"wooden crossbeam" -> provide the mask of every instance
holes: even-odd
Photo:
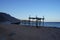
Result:
[[[44,20],[44,18],[40,18],[36,17],[38,18],[30,17],[28,18],[31,19],[35,19],[40,20]]]

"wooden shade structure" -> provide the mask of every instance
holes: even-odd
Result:
[[[43,21],[43,27],[44,25],[44,15],[43,18],[40,18],[36,16],[37,17],[29,17],[29,24],[30,26],[30,21],[31,23],[30,19],[35,19],[36,21],[36,25],[37,29],[38,27],[39,22],[38,24],[39,20],[41,24],[42,23],[41,20]]]

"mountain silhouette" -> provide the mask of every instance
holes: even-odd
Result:
[[[19,24],[20,22],[20,20],[16,18],[15,18],[8,14],[3,12],[0,12],[0,23],[4,22],[2,23],[7,22],[8,22],[12,24]]]

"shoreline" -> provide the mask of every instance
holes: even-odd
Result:
[[[56,28],[60,29],[60,27],[52,26],[38,26],[38,28],[42,28],[40,27],[45,28]],[[31,27],[35,27],[37,26],[32,26],[26,25],[22,25],[20,26]]]

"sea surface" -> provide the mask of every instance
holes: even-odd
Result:
[[[60,28],[60,22],[44,22],[44,26],[42,21],[42,23],[40,22],[38,22],[38,26],[50,27],[55,27]],[[36,22],[30,22],[30,25],[29,22],[21,22],[20,26],[21,25],[27,25],[32,26],[36,26]],[[5,24],[10,24],[10,22],[6,21],[8,22],[0,22],[0,23]]]
[[[56,27],[60,28],[60,22],[44,22],[44,26],[43,23],[42,21],[42,23],[38,22],[38,26],[42,26],[49,27]],[[25,25],[36,26],[36,22],[30,22],[30,25],[28,22],[24,22],[22,23],[21,24],[21,25]]]
[[[46,22],[45,21],[44,26],[56,27],[59,27],[60,29],[60,22]]]

